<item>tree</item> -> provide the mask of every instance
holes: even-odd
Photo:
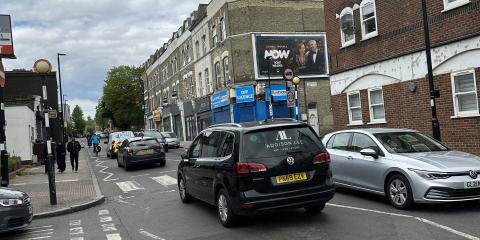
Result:
[[[144,114],[143,107],[144,103],[143,94],[143,83],[141,79],[141,75],[144,70],[140,67],[122,66],[114,67],[108,72],[103,91],[103,95],[99,105],[97,108],[96,120],[103,123],[104,120],[107,116],[111,118],[116,126],[123,130],[130,130],[132,126],[142,126],[144,122]]]
[[[95,121],[89,116],[87,116],[86,127],[86,132],[90,134],[93,134],[94,133],[96,128],[95,125]]]
[[[76,105],[72,112],[72,120],[74,124],[75,128],[78,132],[79,134],[83,134],[85,129],[85,121],[83,117],[83,112],[81,108],[77,105]]]
[[[95,120],[96,125],[101,129],[103,130],[103,129],[107,128],[108,120],[113,119],[113,113],[107,109],[104,100],[103,102],[103,97],[101,97],[96,107]]]

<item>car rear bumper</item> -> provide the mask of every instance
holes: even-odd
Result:
[[[157,163],[165,161],[165,153],[163,152],[164,153],[153,155],[137,157],[139,156],[129,156],[127,160],[128,161],[128,165],[135,165],[144,164]]]
[[[29,206],[25,205],[14,207],[0,207],[0,232],[3,232],[15,230],[27,227],[31,222],[33,218],[33,213],[30,213]]]
[[[335,188],[333,184],[329,186],[311,187],[293,191],[284,192],[268,194],[261,194],[253,190],[241,193],[240,201],[237,205],[236,214],[243,215],[252,215],[266,213],[280,209],[289,208],[298,208],[321,204],[326,202],[332,199],[335,193]]]

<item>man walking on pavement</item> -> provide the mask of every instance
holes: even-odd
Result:
[[[67,146],[67,150],[70,154],[71,165],[72,167],[72,171],[78,172],[78,165],[79,151],[81,150],[81,146],[79,142],[74,139],[76,138],[72,137],[70,142],[68,142]]]

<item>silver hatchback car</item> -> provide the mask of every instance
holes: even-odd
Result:
[[[452,150],[433,139],[416,131],[408,129],[366,129],[348,130],[330,133],[322,139],[330,155],[334,181],[339,186],[350,188],[386,196],[393,206],[400,209],[409,209],[415,203],[431,203],[474,200],[480,199],[480,157],[468,153]]]

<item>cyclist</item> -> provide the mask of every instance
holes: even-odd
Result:
[[[99,136],[94,133],[91,137],[91,141],[94,147],[93,148],[94,153],[98,156],[98,152],[99,152],[97,149],[99,145],[100,141],[100,140]]]

